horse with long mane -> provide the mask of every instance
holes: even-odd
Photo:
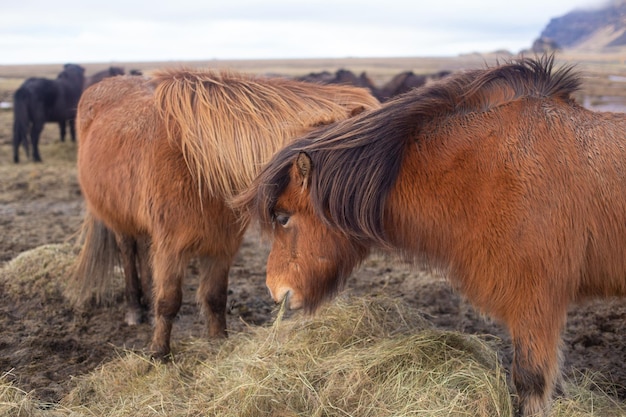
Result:
[[[16,91],[14,95],[13,155],[14,162],[19,163],[19,145],[23,146],[28,157],[30,154],[29,135],[32,146],[32,157],[34,161],[41,162],[38,144],[40,135],[46,122],[58,122],[60,129],[60,139],[64,142],[66,133],[66,122],[69,122],[71,139],[75,142],[75,121],[77,105],[83,89],[84,77],[84,68],[75,64],[65,64],[63,70],[55,80],[43,78],[28,78]]]
[[[226,202],[249,185],[274,152],[295,138],[321,126],[350,117],[365,110],[379,107],[378,101],[365,89],[340,85],[326,86],[280,78],[265,78],[231,72],[218,73],[204,70],[165,70],[156,73],[151,80],[129,76],[108,77],[85,91],[78,107],[78,177],[87,205],[87,214],[83,226],[85,243],[78,258],[75,276],[79,283],[78,302],[105,290],[115,261],[116,239],[121,247],[126,278],[128,310],[134,322],[142,303],[152,303],[155,325],[150,349],[154,357],[163,358],[170,354],[170,335],[173,321],[181,305],[183,275],[188,261],[193,257],[200,259],[201,269],[197,300],[204,310],[210,336],[224,336],[226,332],[226,306],[229,269],[243,238],[245,224]],[[153,291],[138,281],[134,257],[143,246],[139,241],[149,242]]]
[[[518,394],[520,415],[547,415],[555,389],[560,385],[560,345],[569,305],[593,297],[626,296],[626,115],[592,112],[576,104],[572,97],[582,81],[570,65],[555,69],[553,56],[537,60],[519,60],[489,69],[461,72],[408,93],[374,110],[301,138],[277,153],[250,187],[232,203],[259,221],[263,229],[274,237],[267,265],[267,284],[275,301],[312,311],[339,290],[355,267],[375,248],[394,251],[444,269],[452,284],[478,309],[505,324],[513,341],[512,379]]]

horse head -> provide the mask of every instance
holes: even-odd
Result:
[[[124,68],[120,67],[111,66],[110,68],[109,66],[108,72],[109,76],[125,75],[125,71]]]
[[[85,70],[82,66],[75,64],[68,63],[64,65],[64,68],[62,72],[58,74],[57,79],[61,80],[65,80],[74,85],[82,87],[84,82],[85,76]]]

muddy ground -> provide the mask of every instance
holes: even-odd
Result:
[[[93,307],[81,312],[74,311],[62,297],[12,299],[6,295],[0,276],[0,368],[0,372],[22,389],[31,392],[44,401],[57,402],[72,386],[72,377],[88,372],[119,354],[121,349],[143,350],[152,334],[149,323],[130,328],[123,323],[124,308],[121,296],[114,305]],[[17,166],[10,162],[10,148],[7,136],[0,138],[0,266],[21,253],[45,244],[70,241],[79,228],[84,209],[73,158],[76,145],[70,142],[59,143],[54,125],[47,125],[42,152],[44,164],[22,163]],[[434,325],[443,328],[484,335],[494,341],[502,355],[502,361],[508,366],[512,357],[509,340],[501,327],[482,318],[453,291],[441,275],[418,266],[409,266],[390,256],[375,254],[350,279],[344,294],[384,294],[400,298],[421,309]],[[626,401],[626,303],[622,300],[604,300],[572,308],[564,336],[565,376],[576,377],[583,373],[592,373],[602,388]],[[249,232],[231,272],[228,319],[228,326],[231,331],[242,331],[247,326],[261,325],[272,320],[276,312],[264,284],[264,268],[268,247],[254,232]],[[197,271],[192,262],[185,285],[184,303],[173,331],[173,350],[176,355],[176,342],[186,338],[204,336],[204,325],[194,300],[194,292],[197,285]]]

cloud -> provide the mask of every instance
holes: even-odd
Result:
[[[297,2],[290,0],[230,0],[226,2],[209,2],[186,0],[149,4],[115,0],[85,4],[81,1],[58,0],[54,1],[12,2],[5,6],[0,17],[0,63],[85,62],[168,60],[329,57],[454,55],[459,53],[508,49],[514,52],[529,46],[551,19],[590,2],[530,0],[514,3],[491,0],[472,2],[457,0],[439,0],[427,4],[394,0],[324,0]]]

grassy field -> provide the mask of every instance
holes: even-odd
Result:
[[[274,74],[292,76],[304,75],[312,72],[329,71],[333,72],[339,69],[348,69],[356,73],[366,72],[376,85],[381,85],[400,72],[409,70],[419,74],[432,74],[443,70],[454,71],[470,68],[479,68],[512,59],[514,56],[505,53],[499,54],[470,54],[453,57],[374,58],[314,59],[286,60],[282,59],[262,60],[218,60],[198,61],[80,63],[86,70],[87,76],[113,65],[124,67],[127,72],[133,69],[141,70],[147,75],[157,69],[169,67],[195,67],[219,69],[228,69],[259,74]],[[584,74],[585,80],[581,96],[590,97],[590,101],[600,101],[606,96],[626,98],[626,85],[621,77],[626,77],[626,54],[598,54],[570,51],[557,54],[557,62],[573,64]],[[11,101],[12,94],[27,77],[42,77],[55,78],[64,63],[40,65],[0,65],[0,101]]]

